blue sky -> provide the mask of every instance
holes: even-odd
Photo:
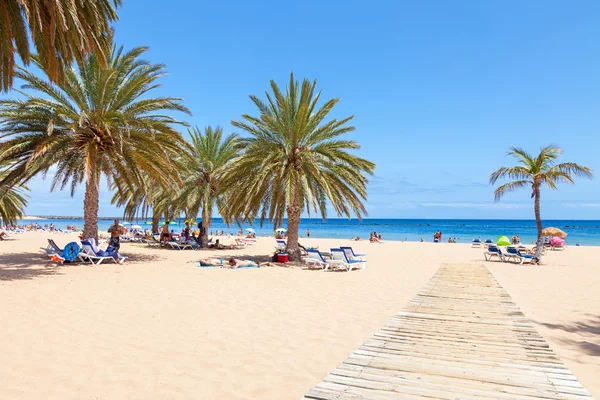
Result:
[[[557,143],[565,150],[564,159],[579,162],[600,171],[597,153],[600,142],[600,41],[600,3],[592,0],[566,1],[332,1],[241,1],[219,2],[178,1],[166,6],[164,1],[125,0],[116,29],[117,41],[128,47],[149,45],[148,60],[165,63],[169,72],[157,94],[183,97],[194,115],[182,118],[195,125],[222,125],[228,133],[234,131],[229,122],[244,113],[256,113],[247,95],[263,95],[271,78],[284,85],[291,70],[299,77],[316,78],[325,98],[341,97],[333,116],[355,115],[356,132],[350,135],[362,144],[360,154],[377,163],[376,174],[369,186],[368,210],[372,218],[533,218],[528,190],[509,195],[498,204],[493,201],[493,190],[486,182],[491,171],[512,161],[504,156],[508,147],[516,144],[534,152],[545,144]],[[578,181],[577,186],[562,186],[558,192],[543,191],[543,218],[600,219],[600,193],[598,181]],[[83,186],[72,199],[67,192],[48,193],[49,183],[37,179],[30,185],[34,190],[28,210],[30,214],[82,214]],[[105,216],[120,214],[109,204],[110,194],[103,188],[100,213]]]

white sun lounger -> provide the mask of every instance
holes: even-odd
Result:
[[[93,264],[97,265],[101,264],[104,260],[111,260],[116,263],[121,264],[124,262],[127,257],[122,257],[120,256],[116,258],[112,256],[106,256],[97,254],[94,250],[92,240],[94,239],[89,239],[81,241],[82,249],[78,256],[79,259],[83,261],[88,261]]]

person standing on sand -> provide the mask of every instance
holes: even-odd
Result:
[[[310,239],[310,229],[307,229],[306,234],[308,239],[309,237]]]
[[[170,241],[171,237],[171,235],[169,231],[169,221],[165,221],[165,223],[161,228],[161,241],[164,247],[165,245],[166,247],[166,243]]]
[[[108,230],[108,231],[111,235],[109,243],[109,245],[113,247],[115,252],[119,253],[120,245],[120,236],[125,233],[125,229],[124,227],[119,225],[119,221],[120,220],[116,219],[114,221],[114,225],[111,226]]]

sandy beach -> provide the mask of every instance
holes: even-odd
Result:
[[[123,264],[51,266],[39,247],[45,247],[47,237],[53,237],[60,246],[76,239],[74,234],[23,233],[0,243],[0,355],[0,399],[298,399],[398,312],[431,277],[443,262],[484,263],[554,350],[594,397],[600,398],[600,271],[598,267],[599,247],[571,247],[562,252],[548,252],[542,267],[483,261],[483,249],[475,249],[466,244],[387,242],[380,244],[328,239],[302,239],[301,244],[318,245],[321,249],[347,244],[368,255],[367,270],[352,272],[328,272],[279,267],[240,270],[202,269],[189,262],[212,256],[250,258],[273,254],[274,239],[261,237],[256,245],[242,250],[202,251],[163,250],[124,243],[121,252],[131,257]]]

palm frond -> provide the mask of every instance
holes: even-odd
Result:
[[[29,36],[38,56],[39,64],[52,82],[61,82],[67,70],[73,61],[84,62],[87,55],[93,52],[97,53],[102,67],[106,66],[105,57],[109,53],[112,36],[110,24],[117,20],[116,8],[121,5],[121,0],[43,0],[3,0],[0,9],[0,44],[0,91],[7,91],[11,88],[15,71],[15,58],[17,54],[27,66],[32,58],[29,42]]]
[[[243,115],[241,120],[231,121],[233,125],[243,131],[249,136],[242,141],[244,153],[226,174],[225,180],[233,193],[243,192],[244,196],[228,196],[228,213],[250,220],[257,216],[262,222],[268,219],[279,227],[297,197],[302,212],[318,213],[325,219],[328,203],[332,206],[338,216],[367,215],[363,202],[367,199],[366,187],[368,175],[372,174],[376,165],[349,152],[360,148],[357,142],[338,139],[341,135],[353,131],[355,127],[348,125],[352,118],[325,120],[339,99],[331,99],[319,107],[320,92],[316,92],[316,81],[303,80],[301,84],[291,75],[284,92],[271,80],[271,94],[267,93],[265,102],[254,96],[249,97],[260,112],[258,116]]]

